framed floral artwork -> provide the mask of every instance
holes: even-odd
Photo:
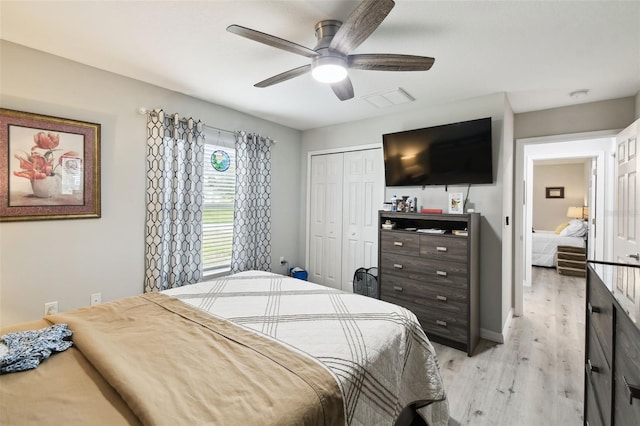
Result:
[[[99,218],[101,214],[100,183],[100,124],[79,121],[0,108],[0,221],[15,221],[90,218]]]

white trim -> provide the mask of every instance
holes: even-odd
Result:
[[[358,146],[343,147],[324,149],[325,150],[309,151],[307,154],[309,161],[311,156],[318,155],[322,155],[336,153],[341,153],[348,152],[365,150],[374,149],[382,149],[382,143],[373,143],[375,144],[356,145]]]
[[[494,331],[482,328],[480,330],[480,337],[483,339],[495,342],[500,344],[504,344],[508,339],[511,327],[511,323],[513,318],[513,311],[511,308],[508,313],[501,334]]]

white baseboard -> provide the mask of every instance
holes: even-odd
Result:
[[[508,339],[510,329],[510,325],[513,317],[513,311],[511,308],[508,313],[507,318],[504,325],[501,334],[494,331],[481,328],[480,331],[480,337],[484,339],[496,342],[502,344]]]

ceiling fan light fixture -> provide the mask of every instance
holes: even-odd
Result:
[[[312,75],[315,80],[324,83],[335,83],[344,80],[347,76],[347,66],[346,62],[343,58],[334,56],[323,56],[312,59]]]

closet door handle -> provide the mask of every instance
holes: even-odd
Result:
[[[640,386],[630,385],[627,380],[625,376],[623,376],[623,381],[626,389],[629,396],[629,400],[630,404],[633,404],[633,399],[640,399]]]
[[[403,242],[398,241],[394,241],[394,245],[397,246],[401,247],[403,246]]]
[[[446,277],[448,275],[446,271],[443,271],[437,270],[436,273],[439,277],[440,276]]]
[[[439,295],[437,295],[436,298],[439,301],[447,302],[445,301],[447,301],[447,297]]]
[[[401,264],[394,264],[393,267],[397,269],[403,269],[403,265]]]
[[[436,251],[442,252],[446,252],[448,251],[447,247],[437,246],[436,249]]]
[[[394,291],[401,292],[403,291],[403,288],[399,286],[395,286],[393,287]]]
[[[436,320],[436,324],[443,327],[447,327],[447,322],[445,321],[440,320]]]
[[[588,310],[590,314],[598,313],[602,313],[601,312],[600,308],[596,306],[597,307],[592,306],[592,305],[589,301],[588,306]]]

